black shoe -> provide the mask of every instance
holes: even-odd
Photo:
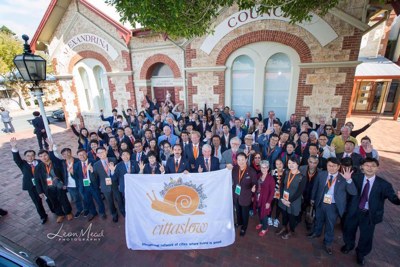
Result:
[[[3,216],[7,215],[8,213],[9,212],[3,209],[0,209],[0,217]]]
[[[89,211],[84,211],[83,214],[84,217],[87,217],[89,215]]]
[[[357,256],[357,264],[362,266],[365,265],[365,261],[364,256],[358,255]]]
[[[118,215],[113,215],[112,221],[116,223],[118,222]]]
[[[241,237],[245,236],[246,232],[246,229],[241,229],[240,232],[240,236],[243,236]]]
[[[350,248],[345,245],[341,247],[341,251],[343,254],[347,254],[353,249],[351,248]]]
[[[41,223],[42,225],[46,223],[48,219],[48,218],[47,214],[44,218],[41,218]]]
[[[77,211],[74,216],[74,218],[79,218],[83,213],[83,211]]]
[[[107,215],[105,214],[101,214],[100,216],[104,221],[107,217]]]
[[[93,220],[97,215],[96,213],[96,215],[90,214],[89,213],[88,220],[87,218],[88,222],[89,222]]]
[[[311,233],[306,236],[310,239],[312,239],[317,238],[321,236],[314,233]]]
[[[325,251],[330,255],[332,255],[333,254],[332,249],[333,248],[329,246],[325,246]]]

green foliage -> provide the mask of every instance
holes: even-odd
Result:
[[[3,33],[15,36],[15,33],[10,30],[9,28],[4,25],[1,27],[0,28],[0,33]]]
[[[20,41],[13,35],[4,31],[0,31],[0,73],[2,74],[7,73],[13,70],[14,68],[13,60],[15,56],[15,55],[20,54],[23,52],[22,42]]]
[[[161,1],[149,0],[105,0],[109,4],[114,5],[121,16],[123,21],[127,21],[134,25],[139,22],[143,28],[147,28],[160,33],[165,33],[173,37],[183,37],[188,38],[205,35],[213,31],[211,24],[221,9],[237,4],[240,10],[250,9],[256,7],[259,13],[263,13],[276,8],[281,8],[284,16],[289,17],[292,23],[299,22],[310,19],[309,12],[314,12],[320,15],[326,14],[329,10],[337,5],[340,0],[259,0],[257,1],[251,0],[165,0]]]

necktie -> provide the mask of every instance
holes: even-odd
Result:
[[[83,162],[83,171],[82,169],[83,173],[85,179],[87,176],[87,169],[86,164],[87,163]]]
[[[137,153],[137,161],[139,162],[141,157],[141,153]]]
[[[198,155],[198,147],[197,146],[193,146],[193,150],[194,158],[197,159]]]
[[[205,161],[207,172],[211,171],[210,170],[208,160],[206,157]]]
[[[326,185],[325,184],[324,193],[325,195],[329,190],[329,189],[332,184],[333,179],[333,175],[331,175],[330,174],[329,179]]]
[[[359,208],[363,210],[365,210],[365,206],[368,201],[369,187],[370,189],[369,179],[366,179],[366,183],[362,192],[361,197],[359,204]]]
[[[129,165],[127,161],[125,164],[127,172],[129,173]]]
[[[131,143],[133,144],[134,142],[133,136],[130,136]]]
[[[176,159],[175,164],[175,171],[178,172],[179,166],[179,161],[180,160]]]

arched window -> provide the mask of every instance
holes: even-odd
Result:
[[[98,96],[96,96],[95,100],[99,109],[103,109],[103,111],[106,107],[105,98],[105,92],[104,88],[103,79],[102,78],[104,73],[103,69],[99,66],[95,66],[93,70],[96,82],[98,92]]]
[[[232,108],[238,116],[243,116],[247,112],[253,110],[253,102],[254,80],[254,64],[251,58],[245,55],[241,55],[234,60],[232,67]]]
[[[153,71],[152,73],[152,77],[174,77],[173,73],[171,69],[168,65],[161,63],[160,63],[155,66]]]
[[[86,71],[83,67],[81,67],[78,69],[80,76],[81,80],[83,85],[84,93],[86,101],[85,100],[86,106],[86,110],[89,111],[90,111],[92,107],[90,97],[90,86],[89,79],[88,75]]]
[[[282,53],[276,53],[269,58],[266,64],[265,71],[264,96],[264,100],[263,113],[266,114],[271,110],[275,111],[276,117],[282,119],[287,118],[289,98],[289,94],[291,85],[292,71],[292,66],[291,62],[289,58],[286,54]]]

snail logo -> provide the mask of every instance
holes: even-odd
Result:
[[[175,216],[194,215],[201,215],[206,214],[200,210],[205,208],[206,206],[203,202],[207,197],[203,192],[202,184],[198,186],[194,185],[191,181],[189,182],[183,182],[181,177],[174,181],[171,177],[168,184],[164,182],[164,189],[159,193],[163,197],[163,201],[157,199],[155,192],[152,190],[154,199],[153,200],[149,194],[150,193],[146,193],[151,202],[152,209],[156,210],[163,213]]]

